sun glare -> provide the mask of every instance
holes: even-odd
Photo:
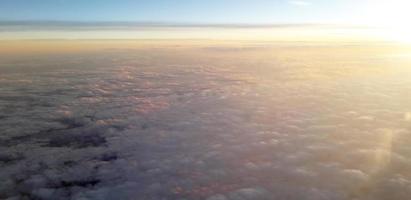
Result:
[[[391,1],[381,0],[368,1],[365,7],[364,11],[359,18],[362,23],[372,26],[380,27],[382,31],[378,34],[390,40],[399,41],[407,43],[411,43],[411,27],[409,21],[411,18],[411,12],[408,11],[411,6],[411,1],[403,0],[395,0]]]

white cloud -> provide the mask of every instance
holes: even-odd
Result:
[[[306,1],[296,0],[290,0],[292,1],[288,1],[288,3],[296,6],[307,6],[311,5],[311,3]]]

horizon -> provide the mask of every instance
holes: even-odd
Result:
[[[259,24],[237,23],[228,24],[224,23],[189,23],[167,22],[119,21],[70,21],[48,20],[46,21],[0,21],[0,40],[74,40],[90,39],[105,40],[127,39],[131,40],[140,39],[153,39],[172,40],[176,39],[201,40],[247,40],[251,41],[255,40],[259,41],[263,40],[270,41],[292,41],[353,42],[368,42],[372,41],[377,42],[403,42],[394,40],[387,36],[384,27],[345,24],[329,24],[295,23]]]
[[[248,40],[253,39],[246,33],[232,30],[249,29],[247,33],[256,28],[257,39],[262,38],[282,41],[284,37],[292,36],[294,41],[316,38],[325,38],[329,40],[385,41],[411,43],[411,29],[407,21],[411,16],[407,10],[411,3],[405,0],[398,0],[388,1],[382,0],[338,1],[308,0],[279,0],[275,1],[263,0],[250,1],[246,0],[211,0],[206,2],[183,0],[164,0],[156,1],[140,0],[136,1],[128,0],[116,1],[112,0],[88,1],[74,0],[70,1],[62,0],[57,1],[45,0],[34,2],[23,0],[5,0],[1,2],[0,13],[0,40],[23,39],[114,39],[122,38],[131,39],[174,39],[178,38],[199,39],[227,39],[232,38]],[[219,30],[211,31],[211,36],[202,35],[201,31],[190,31],[195,28],[211,28]],[[165,34],[160,30],[146,30],[155,28],[165,28]],[[167,35],[168,28],[173,28],[172,34]],[[267,33],[261,33],[264,27]],[[231,30],[223,32],[222,28]],[[128,33],[120,32],[127,29]],[[91,30],[97,31],[92,35]]]

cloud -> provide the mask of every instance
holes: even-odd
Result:
[[[0,88],[5,91],[0,97],[0,166],[0,199],[20,199],[28,196],[39,199],[131,199],[143,195],[146,200],[163,199],[260,199],[301,199],[305,200],[384,199],[408,200],[411,193],[411,176],[408,172],[411,162],[407,157],[411,151],[407,146],[410,136],[404,116],[405,104],[398,107],[397,101],[407,97],[408,76],[393,75],[396,84],[389,83],[390,75],[384,75],[384,80],[374,79],[374,62],[370,63],[368,55],[363,58],[345,56],[337,60],[322,59],[324,46],[261,47],[259,43],[241,46],[242,52],[229,45],[203,47],[129,49],[96,53],[91,56],[51,55],[32,63],[32,59],[22,59],[9,65],[16,67],[36,68],[36,73],[21,71],[3,73],[4,80],[0,79]],[[340,66],[349,58],[357,64],[351,68]],[[364,76],[339,76],[343,73],[358,73],[360,67]],[[285,52],[283,56],[272,57],[276,51]],[[307,51],[313,51],[307,56],[300,56]],[[63,67],[50,68],[56,64]],[[252,77],[259,81],[249,81]],[[338,76],[329,80],[324,78]]]
[[[311,5],[311,3],[307,1],[295,0],[290,0],[292,1],[288,1],[288,3],[296,6],[307,6]]]

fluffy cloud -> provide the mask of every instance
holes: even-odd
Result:
[[[78,55],[50,56],[25,65],[39,67],[35,73],[18,70],[1,74],[0,87],[2,94],[0,98],[0,169],[0,198],[81,199],[132,199],[137,196],[148,200],[163,199],[198,199],[221,200],[254,199],[337,199],[408,199],[411,192],[409,135],[407,114],[411,108],[406,96],[410,82],[409,77],[395,71],[389,75],[376,73],[376,67],[369,61],[374,52],[363,59],[351,55],[357,66],[350,68],[346,66],[346,58],[337,57],[329,60],[322,57],[329,47],[272,47],[256,48],[252,46],[245,51],[233,51],[208,48],[139,49],[123,51],[101,51],[90,56]]]

